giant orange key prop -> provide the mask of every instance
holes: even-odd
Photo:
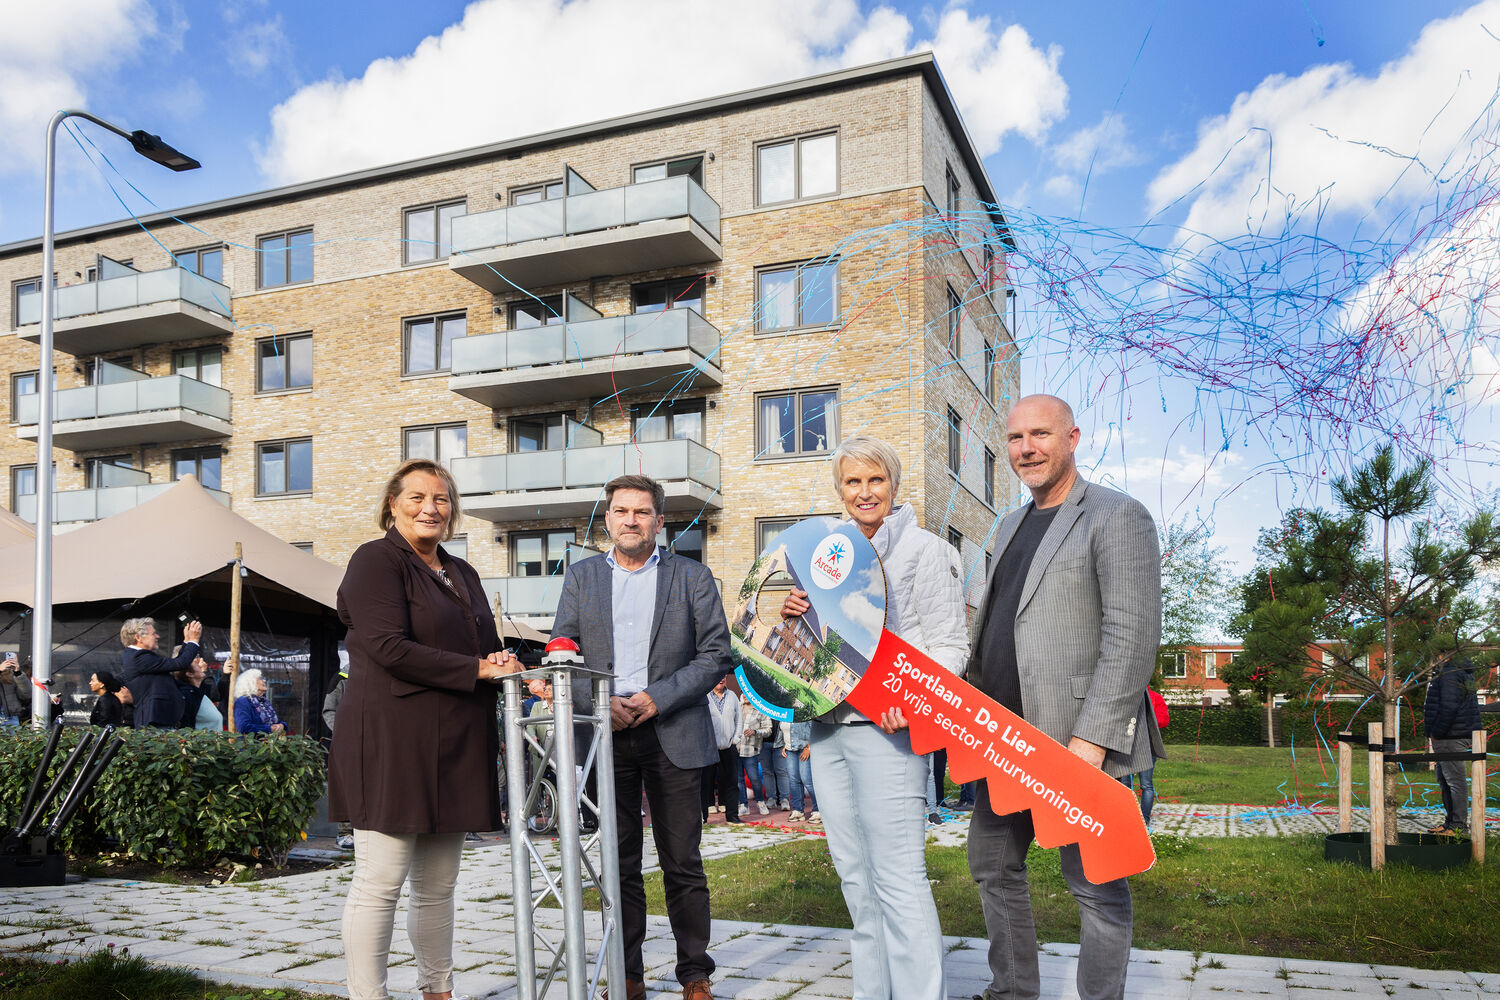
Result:
[[[920,755],[944,747],[955,781],[987,780],[991,807],[1000,814],[1031,810],[1037,843],[1048,848],[1078,842],[1085,876],[1095,884],[1138,873],[1154,864],[1155,855],[1133,792],[885,629],[884,573],[872,546],[849,522],[812,517],[784,531],[755,563],[730,623],[740,689],[758,709],[775,719],[789,721],[810,719],[845,701],[872,720],[897,707],[909,721],[912,749]],[[781,621],[779,610],[789,586],[807,591],[812,610],[802,617]],[[760,601],[767,601],[767,614],[756,613]]]
[[[874,657],[859,683],[846,695],[846,702],[873,720],[892,708],[900,708],[909,723],[913,751],[922,754],[941,748],[947,750],[949,770],[956,782],[987,780],[991,807],[1000,815],[1031,809],[1036,842],[1046,849],[1078,842],[1085,876],[1095,884],[1142,872],[1155,863],[1154,851],[1137,801],[1129,788],[1085,761],[888,630],[884,629]]]

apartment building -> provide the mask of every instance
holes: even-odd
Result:
[[[385,477],[405,456],[434,456],[455,472],[464,511],[457,544],[506,614],[548,626],[570,552],[604,543],[601,484],[624,470],[654,475],[668,490],[665,545],[706,562],[731,595],[774,533],[810,513],[839,513],[826,457],[848,433],[868,432],[892,441],[906,461],[900,497],[963,553],[972,604],[979,602],[992,522],[1018,490],[1004,459],[1004,410],[1018,387],[1004,264],[1013,244],[990,183],[932,56],[922,55],[60,234],[56,237],[54,518],[61,530],[136,504],[190,473],[240,515],[338,565],[376,532],[373,515]],[[0,359],[9,375],[11,434],[0,435],[6,504],[31,519],[43,480],[36,467],[41,251],[39,238],[0,247]]]

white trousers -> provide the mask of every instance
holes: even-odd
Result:
[[[852,920],[851,951],[854,1000],[945,1000],[947,995],[943,965],[945,951],[938,917],[926,871],[926,832],[925,785],[930,769],[927,758],[912,754],[908,732],[886,735],[875,725],[831,725],[813,724],[812,772],[829,848]]]
[[[464,833],[391,835],[355,828],[355,865],[341,925],[350,1000],[390,1000],[387,988],[388,959],[396,908],[403,884],[410,880],[407,927],[419,975],[419,989],[433,994],[452,990],[454,897],[463,846]]]

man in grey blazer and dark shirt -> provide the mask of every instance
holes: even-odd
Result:
[[[1053,396],[1035,395],[1023,398],[1010,409],[1007,431],[1010,464],[1032,495],[1032,502],[1004,517],[996,533],[996,557],[967,671],[969,681],[1079,756],[1115,777],[1142,771],[1164,752],[1145,690],[1155,666],[1161,627],[1160,560],[1155,522],[1139,501],[1080,478],[1073,456],[1080,436],[1069,404]],[[1034,1000],[1040,989],[1036,939],[1024,862],[1034,834],[1029,810],[999,815],[990,806],[988,784],[980,783],[968,844],[970,869],[978,885],[987,926],[992,979],[984,1000]],[[1082,914],[1077,986],[1080,1000],[1123,997],[1133,922],[1129,884],[1124,878],[1097,885],[1084,878],[1077,844],[1061,847],[1061,870]]]
[[[587,665],[616,675],[611,702],[621,881],[621,923],[627,981],[624,1000],[644,1000],[645,895],[641,870],[643,831],[639,805],[643,788],[651,810],[653,835],[664,876],[666,904],[677,947],[676,974],[687,1000],[712,1000],[708,981],[716,965],[706,952],[710,931],[709,895],[701,857],[701,770],[719,759],[706,695],[731,668],[729,629],[710,570],[698,561],[675,555],[655,544],[663,525],[664,490],[646,476],[620,476],[605,486],[605,523],[613,544],[611,552],[578,562],[567,571],[551,635],[577,638]],[[587,682],[574,685],[574,697],[582,711],[593,711]]]

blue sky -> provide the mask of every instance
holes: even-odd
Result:
[[[0,127],[8,137],[0,168],[0,243],[39,233],[42,127],[55,108],[74,105],[161,136],[204,161],[204,170],[171,175],[93,129],[87,133],[142,196],[117,183],[132,212],[173,207],[933,48],[1004,204],[1043,235],[1082,243],[1086,233],[1153,273],[1149,289],[1106,281],[1088,308],[1103,327],[1126,300],[1144,300],[1167,316],[1173,278],[1206,267],[1208,288],[1264,263],[1268,238],[1316,231],[1325,245],[1351,247],[1363,263],[1424,265],[1423,240],[1448,238],[1444,227],[1493,225],[1493,214],[1443,212],[1458,178],[1487,178],[1500,47],[1500,3],[1283,0],[1254,3],[1159,2],[879,4],[849,0],[745,0],[712,4],[682,0],[536,0],[185,3],[168,0],[57,0],[11,13],[0,46]],[[1111,339],[1070,342],[1080,318],[1019,275],[1018,335],[1028,347],[1022,389],[1054,388],[1088,404],[1082,460],[1093,474],[1131,489],[1162,519],[1203,518],[1242,564],[1256,533],[1290,503],[1327,499],[1320,482],[1404,423],[1452,429],[1447,444],[1434,444],[1456,501],[1493,488],[1492,453],[1473,445],[1495,437],[1484,386],[1494,370],[1494,241],[1465,264],[1469,294],[1462,350],[1412,361],[1416,333],[1368,369],[1374,387],[1342,369],[1336,393],[1392,391],[1402,419],[1316,427],[1317,413],[1265,402],[1308,393],[1308,385],[1268,378],[1253,399],[1223,382],[1260,376],[1202,361],[1202,346],[1219,335],[1202,320],[1172,335],[1196,340],[1202,372],[1163,372],[1164,350],[1104,363]],[[126,214],[100,172],[66,136],[60,154],[59,227],[91,224]],[[1321,340],[1337,342],[1341,323],[1356,332],[1382,294],[1378,266],[1346,268],[1356,281],[1337,295],[1322,289]],[[1249,336],[1296,338],[1295,317],[1282,316]],[[1294,292],[1328,276],[1285,264]],[[1398,371],[1424,370],[1424,390],[1402,394]],[[1254,250],[1211,254],[1254,228]]]

